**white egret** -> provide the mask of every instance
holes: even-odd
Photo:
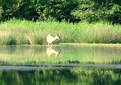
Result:
[[[47,37],[47,41],[48,45],[52,43],[57,40],[61,40],[60,39],[59,35],[53,36],[52,34],[48,34]]]

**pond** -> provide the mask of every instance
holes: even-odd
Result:
[[[0,79],[1,85],[120,85],[121,83],[121,47],[119,46],[98,46],[78,45],[66,45],[60,46],[62,45],[54,46],[37,46],[39,45],[33,46],[29,46],[26,45],[22,46],[0,46]]]
[[[37,46],[0,46],[0,65],[33,65],[37,65],[49,63],[49,65],[52,64],[120,64],[121,62],[121,47],[119,46],[99,46],[77,45],[72,45],[54,46],[41,46],[35,45]]]

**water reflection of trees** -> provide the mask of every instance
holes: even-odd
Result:
[[[41,85],[39,84],[44,85],[68,85],[66,84],[71,85],[76,85],[74,84],[79,85],[120,85],[121,81],[121,73],[120,75],[121,70],[116,70],[100,69],[95,69],[89,68],[91,69],[79,68],[75,68],[71,69],[64,69],[56,70],[58,69],[53,70],[49,69],[51,70],[44,70],[28,71],[0,71],[0,81],[2,85]]]

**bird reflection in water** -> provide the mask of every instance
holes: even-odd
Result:
[[[48,56],[49,57],[54,56],[52,57],[57,57],[61,52],[61,50],[57,48],[55,48],[51,46],[49,46],[48,48],[47,46],[47,51],[46,52]]]

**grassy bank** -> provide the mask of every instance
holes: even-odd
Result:
[[[55,34],[59,34],[61,36],[62,40],[59,42],[64,43],[121,43],[121,25],[112,25],[108,23],[98,22],[99,23],[94,23],[90,24],[85,22],[81,23],[75,24],[70,23],[62,22],[61,23],[52,21],[44,22],[34,22],[23,20],[9,20],[11,21],[1,22],[0,25],[0,45],[16,45],[25,44],[46,44],[46,38],[47,34],[51,33]]]

